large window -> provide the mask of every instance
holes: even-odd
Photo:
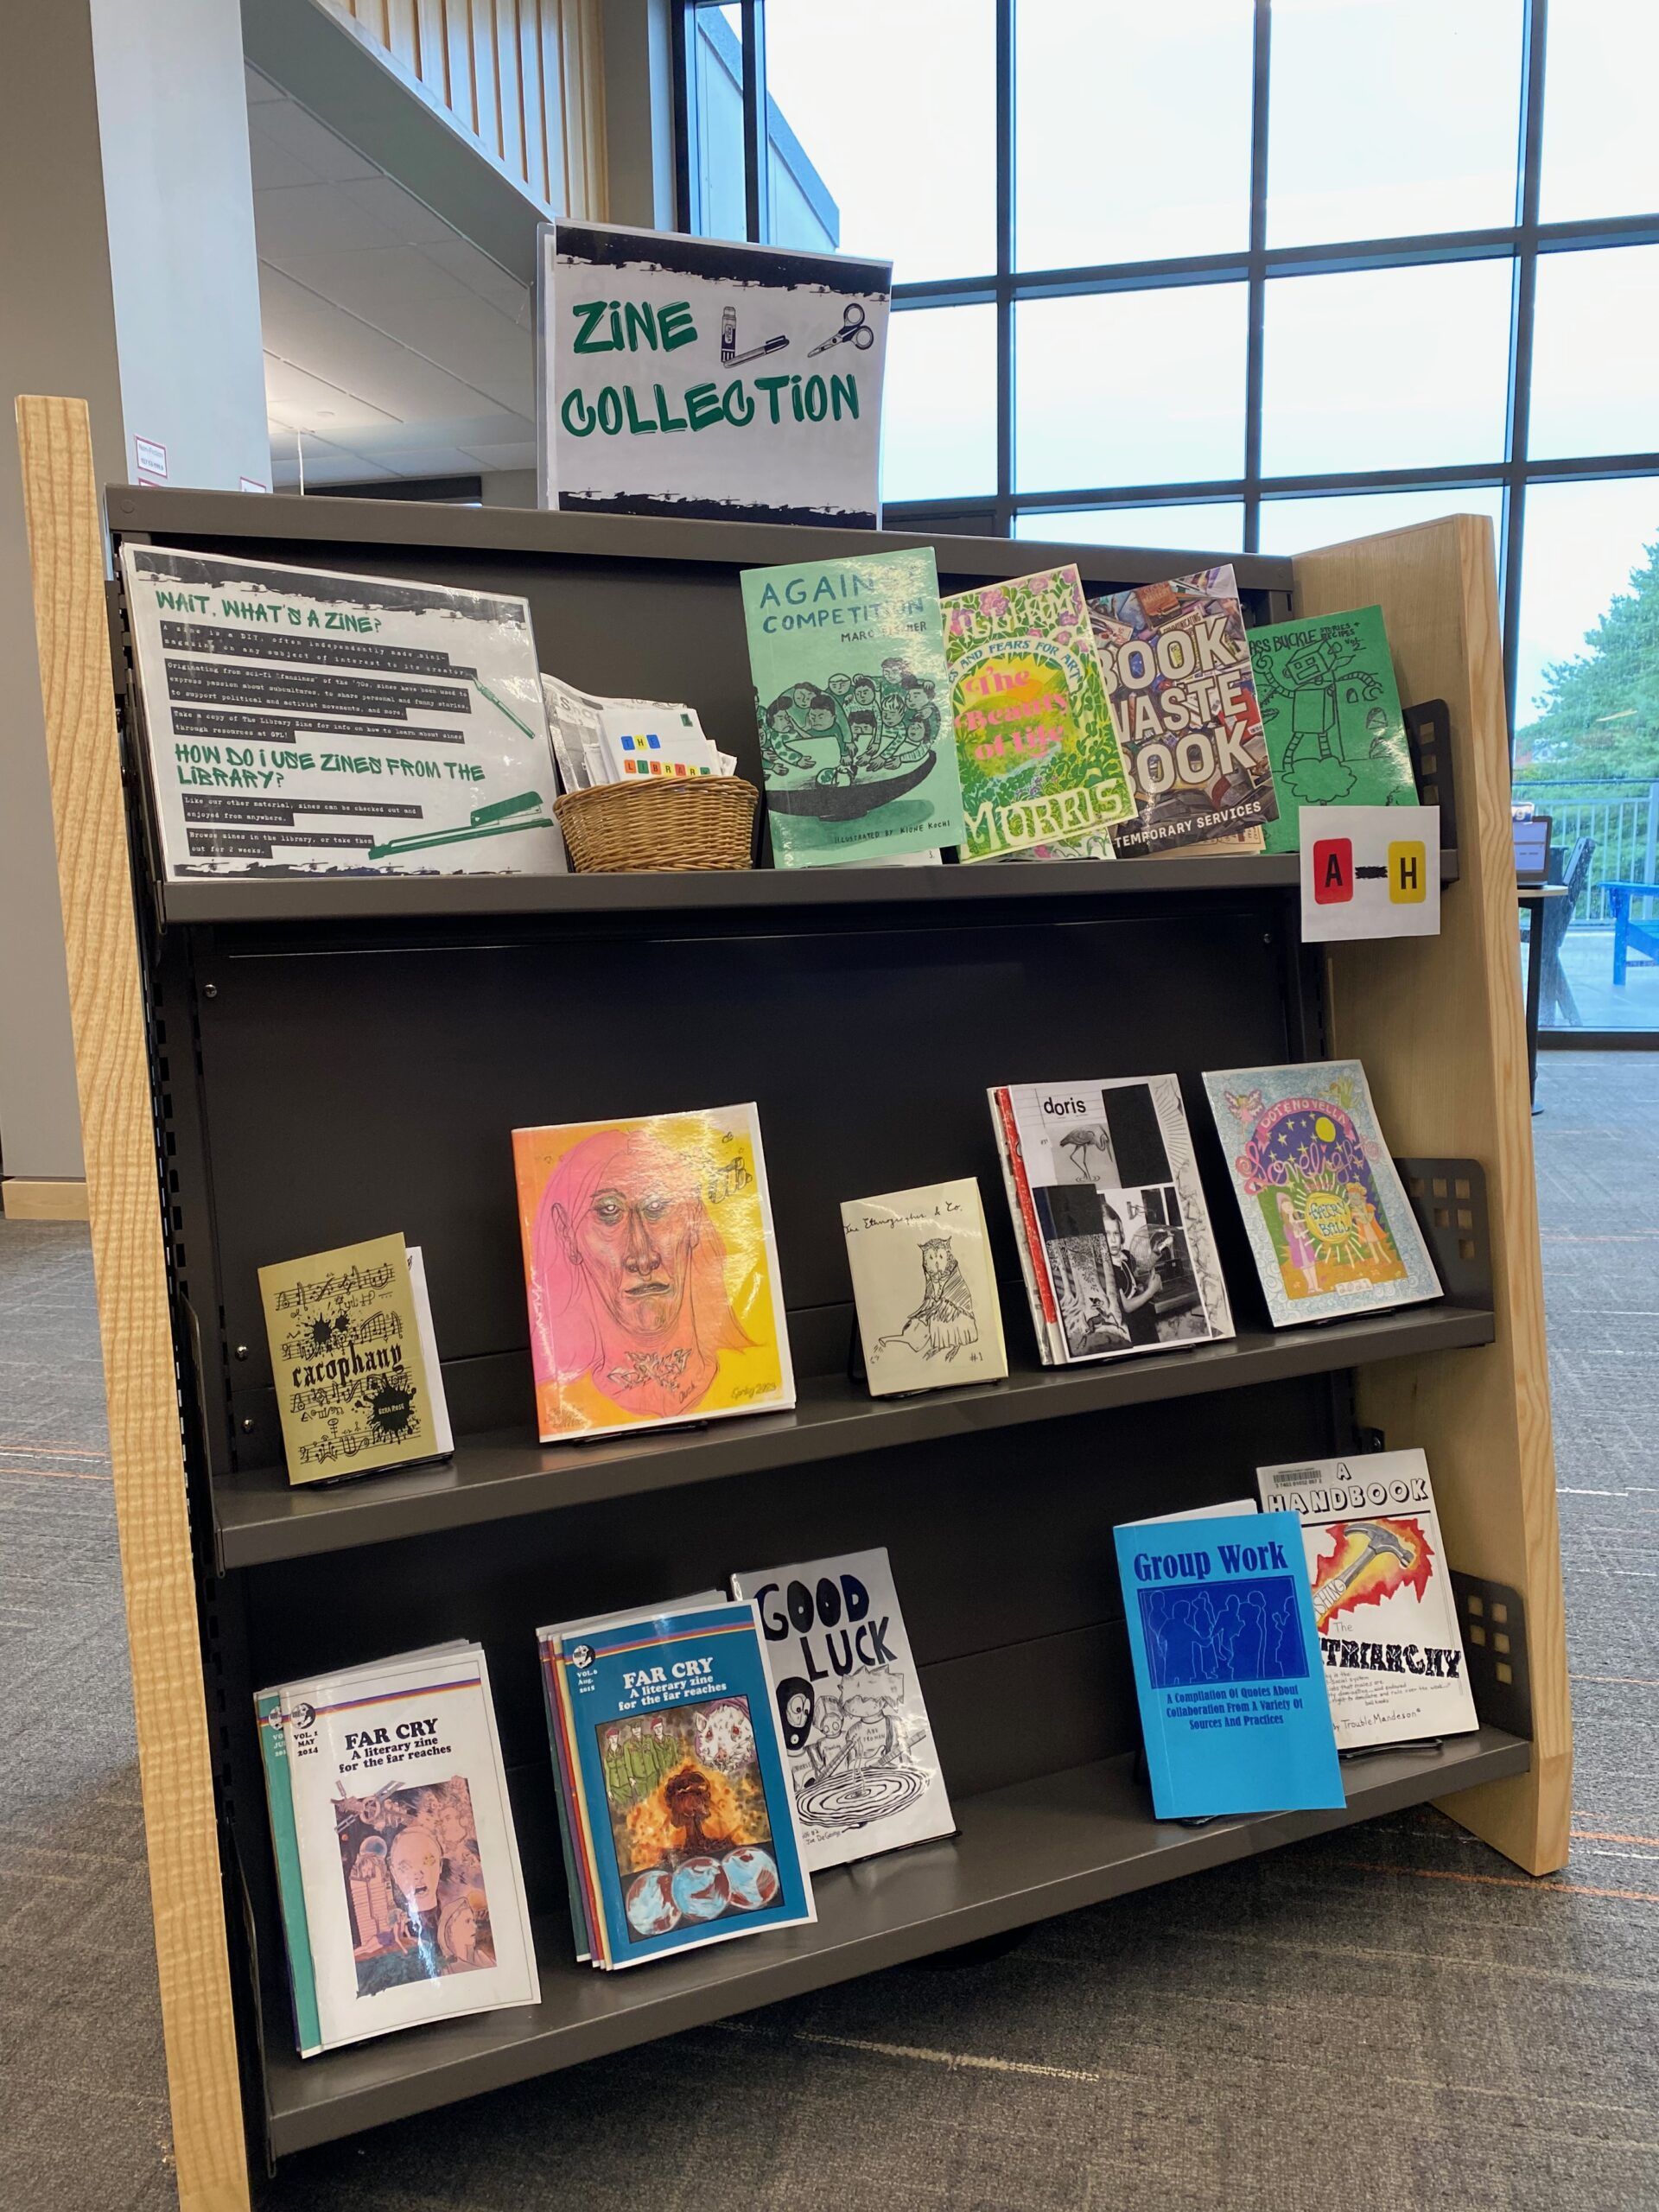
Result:
[[[889,521],[1032,537],[1281,552],[1457,511],[1489,514],[1496,530],[1518,793],[1550,815],[1574,893],[1564,944],[1551,925],[1547,1025],[1659,1028],[1659,970],[1625,928],[1623,983],[1611,982],[1618,911],[1659,941],[1659,904],[1613,888],[1659,874],[1659,148],[1651,99],[1659,75],[1659,0],[1191,0],[1159,12],[1112,0],[690,0],[679,22],[682,223],[689,228],[892,256],[896,294],[881,489]],[[725,58],[720,104],[708,95],[710,41]]]

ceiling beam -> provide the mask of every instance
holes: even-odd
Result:
[[[537,226],[556,212],[534,197],[415,77],[329,0],[242,0],[244,50],[247,61],[524,284],[535,283]]]

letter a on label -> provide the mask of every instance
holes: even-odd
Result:
[[[1352,899],[1354,882],[1352,846],[1351,839],[1342,837],[1316,840],[1313,846],[1313,891],[1316,903],[1322,905],[1344,903]]]

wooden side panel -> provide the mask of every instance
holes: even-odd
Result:
[[[1295,562],[1297,610],[1306,614],[1380,604],[1406,700],[1445,699],[1450,709],[1462,876],[1444,900],[1440,938],[1343,946],[1331,955],[1331,1049],[1365,1063],[1388,1141],[1396,1152],[1475,1156],[1485,1166],[1491,1205],[1497,1333],[1491,1348],[1364,1370],[1359,1377],[1359,1415],[1385,1430],[1391,1445],[1422,1444],[1429,1453],[1450,1555],[1456,1565],[1521,1589],[1528,1608],[1536,1745],[1533,1773],[1449,1799],[1444,1808],[1531,1872],[1558,1869],[1567,1858],[1571,1774],[1571,1727],[1532,1135],[1519,966],[1501,654],[1491,525],[1484,518],[1458,517],[1306,555]]]
[[[101,534],[87,410],[82,401],[25,397],[16,402],[180,2197],[184,2212],[245,2212],[249,2200],[207,1719],[166,1280],[148,1067],[111,683]]]

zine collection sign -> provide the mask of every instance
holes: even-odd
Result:
[[[560,220],[541,227],[538,268],[538,434],[540,501],[551,509],[876,527],[880,408],[893,264]]]
[[[1440,934],[1440,813],[1439,807],[1304,806],[1300,809],[1302,935],[1307,943]]]

